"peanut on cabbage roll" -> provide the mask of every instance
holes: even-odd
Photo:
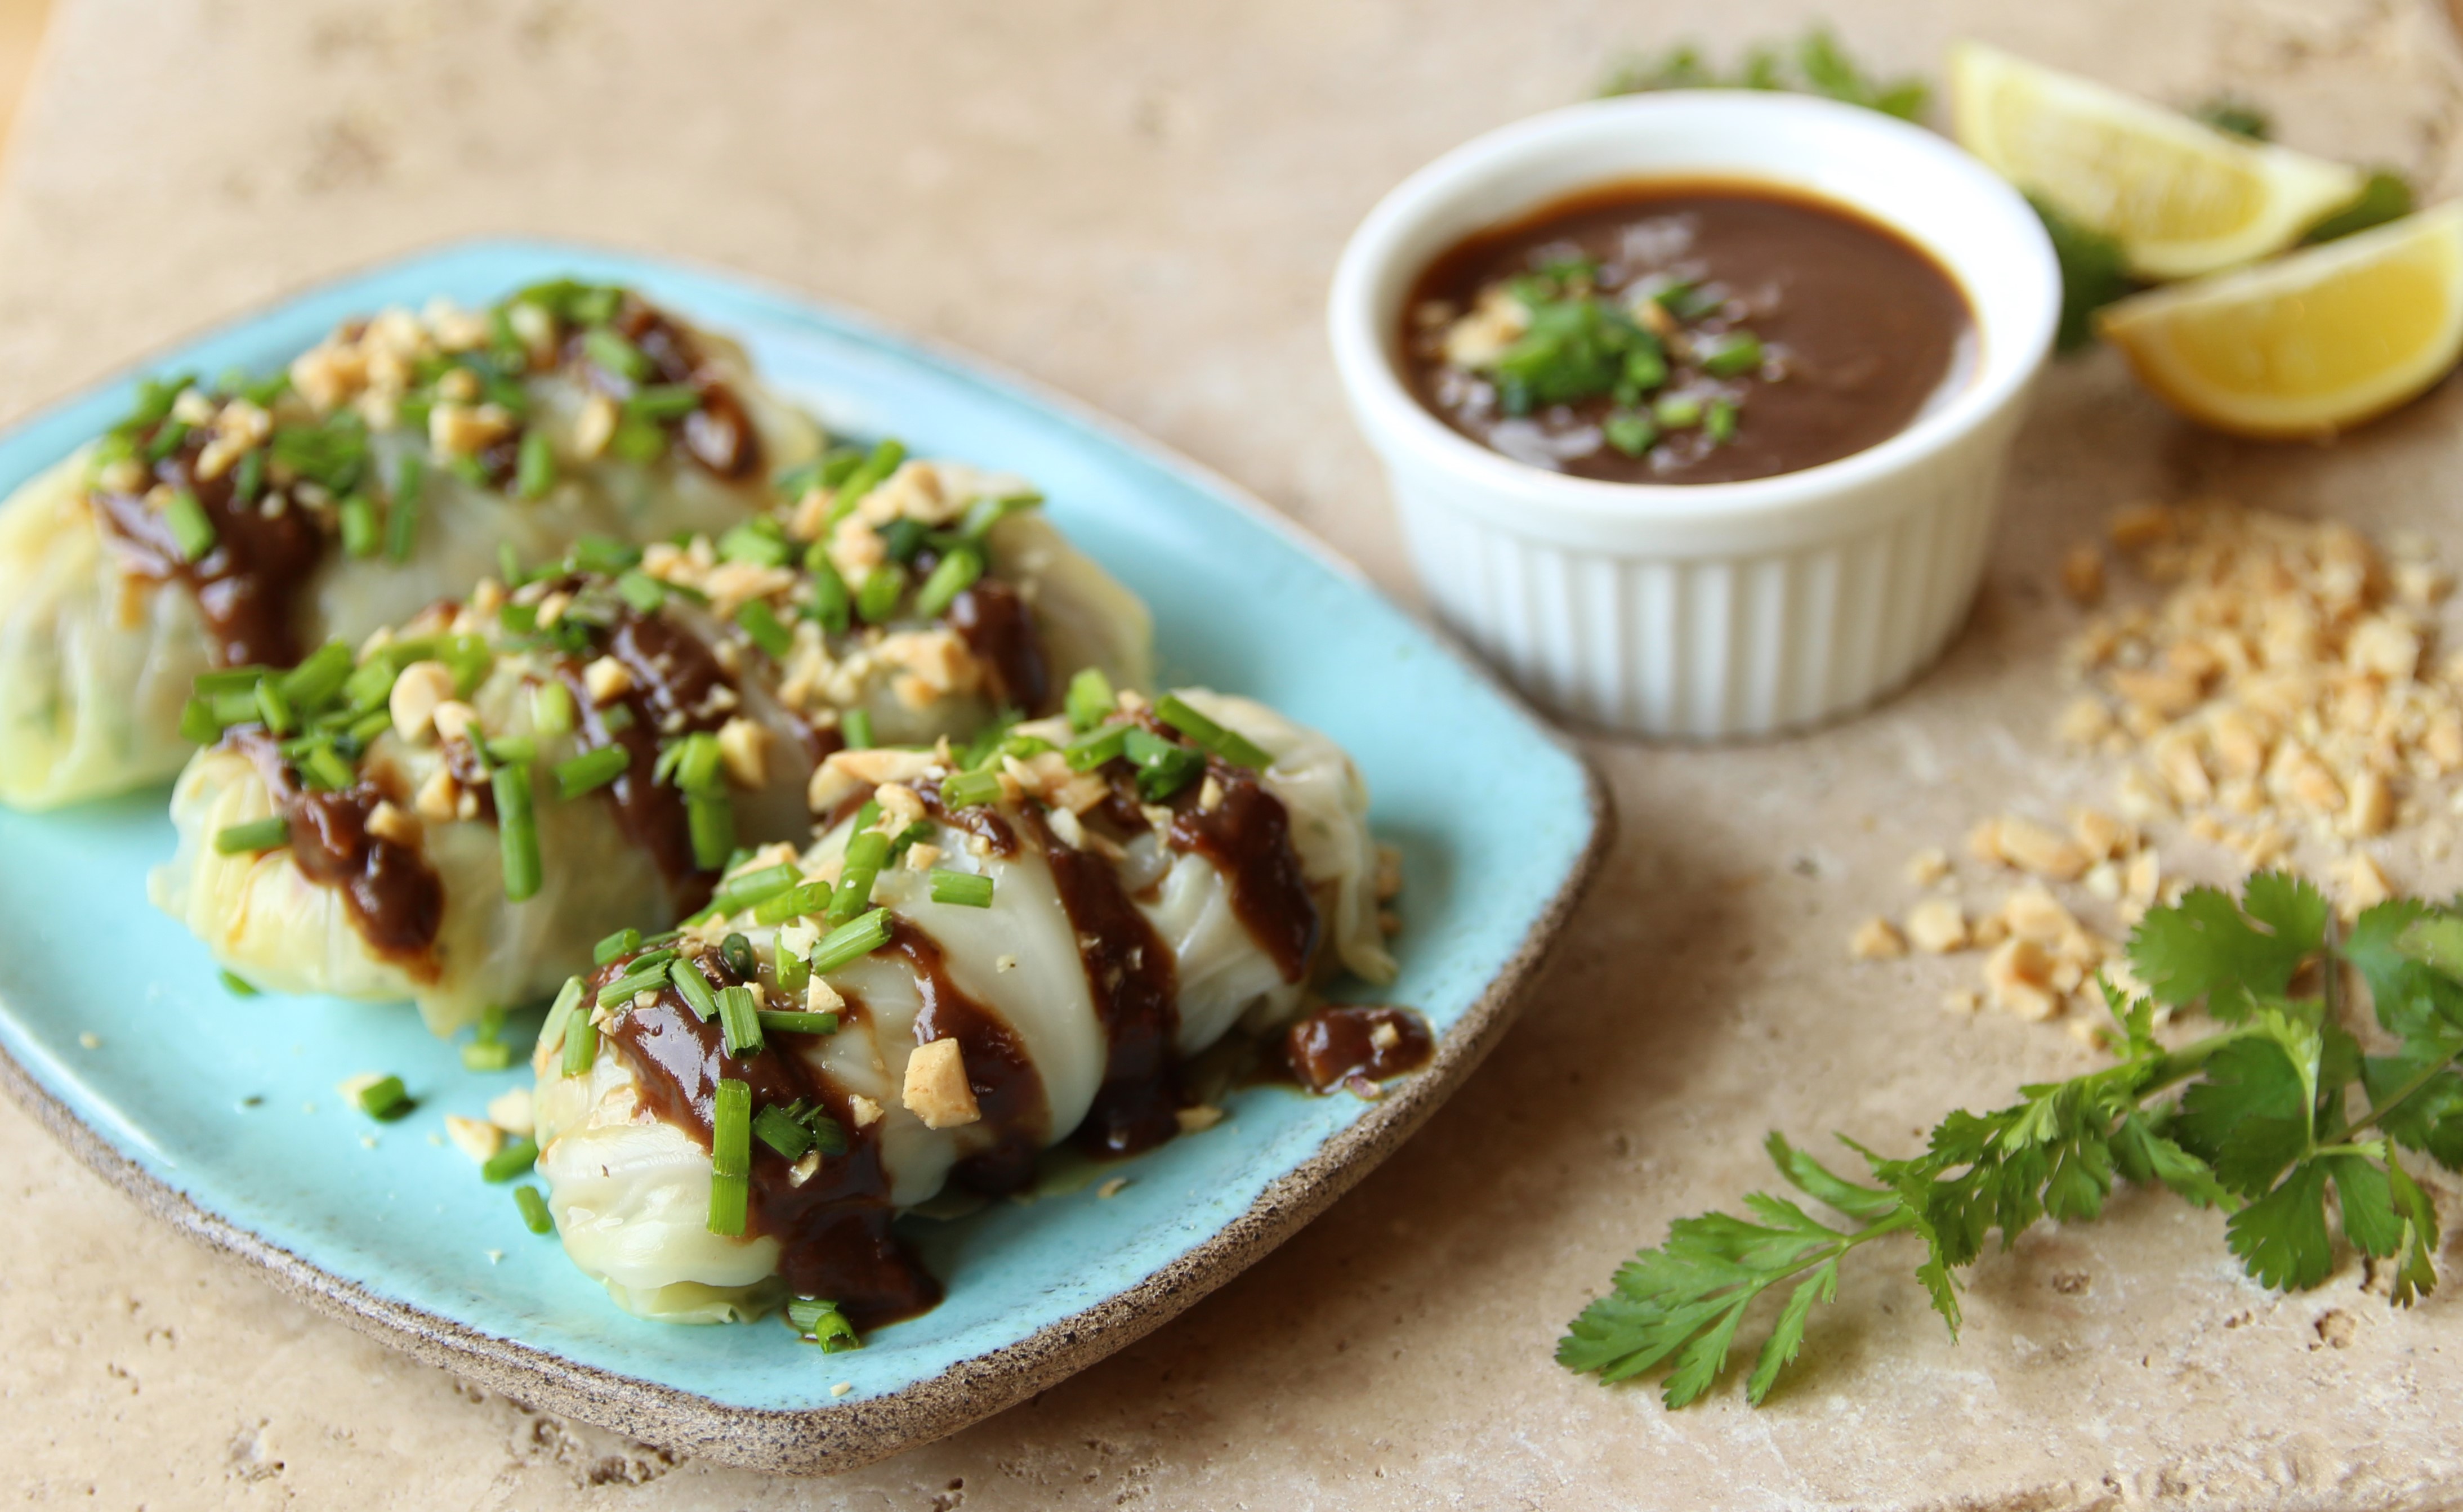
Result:
[[[1077,553],[1014,490],[970,497],[883,562],[898,567],[894,592],[850,591],[824,548],[796,542],[791,526],[766,516],[725,533],[635,551],[597,539],[505,586],[490,578],[464,603],[439,605],[357,650],[333,641],[286,674],[225,671],[202,679],[193,714],[212,743],[184,771],[171,801],[180,849],[152,878],[153,899],[208,943],[219,962],[260,987],[377,1000],[413,998],[440,1034],[501,1006],[546,999],[611,930],[664,926],[703,907],[736,848],[807,837],[809,786],[820,758],[846,746],[971,734],[1004,706],[1038,710],[1055,701],[1049,657],[1065,651],[1133,685],[1147,677],[1148,629],[1143,606]],[[876,486],[853,476],[835,486],[848,517]],[[1002,481],[948,469],[958,492]],[[899,475],[934,477],[931,464],[907,464]]]
[[[829,828],[802,855],[782,845],[749,857],[721,886],[725,911],[627,945],[565,990],[534,1051],[538,1163],[567,1254],[630,1312],[681,1323],[747,1319],[786,1302],[796,1327],[826,1343],[929,1307],[940,1294],[890,1224],[951,1182],[983,1194],[1018,1190],[1040,1151],[1072,1137],[1098,1155],[1135,1153],[1212,1117],[1184,1088],[1185,1064],[1243,1021],[1273,1025],[1297,1013],[1310,985],[1343,970],[1389,981],[1363,783],[1339,746],[1254,702],[1191,689],[1159,701],[1072,698],[1077,718],[1025,723],[972,749],[839,751],[820,764],[811,792]],[[1345,1009],[1376,1046],[1372,1074],[1407,1069],[1428,1048],[1427,1028],[1404,1009]]]
[[[531,288],[490,309],[392,309],[345,326],[271,378],[150,381],[122,423],[0,505],[0,803],[38,809],[128,789],[176,774],[191,750],[180,724],[194,678],[213,668],[289,668],[329,638],[351,642],[470,589],[509,550],[525,561],[558,557],[584,535],[641,542],[688,530],[721,531],[770,505],[770,473],[809,465],[820,447],[814,425],[763,390],[734,344],[692,328],[625,290],[562,282]]]

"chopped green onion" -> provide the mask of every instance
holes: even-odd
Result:
[[[180,738],[192,745],[209,745],[219,739],[225,726],[215,716],[211,704],[201,699],[191,698],[184,705],[179,729]]]
[[[374,504],[365,493],[353,493],[342,498],[337,507],[341,541],[345,554],[357,560],[375,555],[382,542]]]
[[[515,762],[498,767],[490,778],[498,820],[506,900],[518,903],[536,895],[542,882],[542,868],[528,763]]]
[[[611,575],[635,566],[642,560],[642,551],[620,539],[599,535],[585,535],[576,541],[569,554],[574,567],[580,572]]]
[[[381,653],[360,664],[346,680],[342,691],[351,707],[362,711],[379,711],[386,707],[391,690],[400,674],[400,667],[388,657]]]
[[[752,1126],[751,1089],[745,1081],[723,1077],[717,1083],[713,1099],[711,1138],[713,1179],[708,1226],[710,1232],[738,1237],[744,1232],[749,1193]]]
[[[803,564],[812,591],[812,600],[804,612],[831,634],[841,635],[848,631],[852,610],[851,597],[846,584],[828,557],[823,541],[816,541],[806,551]]]
[[[875,733],[872,718],[868,711],[861,708],[853,708],[841,712],[839,728],[846,749],[859,750],[872,748],[875,743]]]
[[[622,745],[602,745],[587,750],[556,765],[552,768],[562,799],[570,801],[612,783],[629,768],[630,752]]]
[[[290,735],[297,726],[294,713],[276,680],[269,678],[258,681],[255,690],[255,700],[263,723],[268,730],[277,736]]]
[[[787,1315],[791,1328],[805,1340],[820,1345],[825,1352],[839,1352],[861,1347],[860,1336],[833,1301],[815,1298],[796,1298],[788,1305]]]
[[[1042,495],[1029,491],[996,498],[989,497],[977,499],[970,507],[959,526],[959,533],[969,541],[979,542],[1002,520],[1013,514],[1038,507],[1043,503]]]
[[[1272,756],[1236,732],[1230,730],[1190,706],[1176,694],[1166,694],[1156,702],[1155,713],[1162,722],[1190,739],[1196,745],[1230,763],[1253,769],[1264,769],[1272,765]]]
[[[854,835],[845,846],[841,876],[825,916],[833,924],[842,924],[869,906],[871,891],[887,857],[888,838],[876,832],[867,831]]]
[[[839,1026],[839,1016],[835,1012],[811,1012],[763,1009],[759,1011],[759,1020],[766,1032],[825,1035],[836,1033]]]
[[[524,500],[534,500],[543,496],[556,481],[556,464],[545,432],[533,426],[525,430],[519,444],[515,472],[515,495]]]
[[[404,1116],[416,1107],[415,1101],[409,1097],[400,1075],[386,1075],[357,1090],[352,1095],[354,1103],[365,1114],[380,1121],[391,1122]]]
[[[352,767],[330,745],[320,745],[307,752],[297,762],[300,770],[311,786],[326,790],[339,790],[349,787],[356,776]]]
[[[279,679],[283,695],[298,709],[318,710],[341,691],[354,667],[355,659],[351,647],[339,641],[328,641]]]
[[[949,608],[954,599],[982,574],[984,568],[983,558],[972,550],[957,549],[943,556],[926,577],[917,595],[916,614],[927,617],[937,617]]]
[[[623,401],[626,413],[653,421],[666,421],[683,419],[701,405],[702,392],[690,383],[646,384]]]
[[[417,452],[404,454],[399,464],[387,521],[387,553],[392,560],[399,562],[407,560],[415,544],[416,531],[425,487],[425,462]]]
[[[686,737],[674,746],[676,754],[672,769],[675,786],[687,793],[715,793],[723,790],[723,754],[714,734],[700,730]],[[705,864],[712,866],[721,865],[730,847],[719,852],[719,859]]]
[[[655,614],[664,606],[668,595],[667,586],[639,571],[626,571],[616,579],[616,591],[631,608],[643,615]]]
[[[539,1032],[539,1044],[554,1045],[566,1030],[568,1021],[581,1002],[585,991],[583,980],[578,975],[567,978],[551,1005]]]
[[[664,950],[644,955],[628,964],[623,974],[608,981],[598,989],[598,1001],[612,1010],[629,1004],[639,992],[663,990],[669,981],[668,969],[678,958],[674,950]]]
[[[217,545],[218,535],[201,502],[192,490],[182,488],[175,491],[163,508],[164,520],[182,561],[194,564],[210,553]]]
[[[483,1178],[492,1183],[501,1183],[530,1171],[534,1165],[539,1150],[534,1138],[524,1136],[509,1142],[482,1165]]]
[[[576,708],[570,690],[559,680],[549,680],[534,686],[531,698],[533,724],[539,734],[552,737],[569,734],[574,727]]]
[[[765,1046],[758,1017],[758,999],[753,988],[744,985],[731,985],[717,991],[716,1007],[727,1053],[737,1057],[758,1053]]]
[[[754,1117],[752,1128],[753,1135],[789,1161],[799,1160],[813,1146],[812,1133],[794,1116],[775,1103],[764,1106]]]
[[[856,614],[867,623],[884,624],[893,615],[905,588],[907,576],[905,569],[893,563],[883,563],[873,570],[865,578],[857,594]]]
[[[990,875],[933,869],[929,875],[931,898],[938,903],[977,908],[990,908],[993,902],[994,881]]]
[[[1109,680],[1100,667],[1088,667],[1080,670],[1070,680],[1065,698],[1065,710],[1072,728],[1081,733],[1095,729],[1113,714],[1118,705],[1116,693]]]
[[[534,1186],[523,1185],[514,1189],[514,1198],[525,1224],[532,1233],[544,1236],[554,1230],[553,1216],[544,1199]]]
[[[234,997],[245,999],[260,996],[260,990],[248,981],[226,969],[219,972],[220,983]]]
[[[759,962],[748,938],[739,932],[732,932],[726,936],[721,944],[720,957],[729,971],[749,981],[757,975]]]
[[[1657,441],[1657,428],[1649,418],[1634,411],[1623,410],[1610,415],[1602,423],[1602,436],[1610,446],[1628,457],[1640,457]]]
[[[565,1077],[588,1075],[597,1058],[599,1046],[599,1030],[587,1013],[577,1009],[572,1015],[565,1034],[560,1069]]]
[[[585,331],[582,339],[583,353],[593,362],[613,376],[638,382],[649,377],[652,370],[649,360],[635,345],[614,330],[601,326]]]
[[[889,559],[904,564],[910,563],[919,553],[930,533],[929,529],[921,521],[909,516],[901,515],[881,526],[877,533]]]
[[[483,742],[484,751],[489,760],[499,765],[534,762],[537,759],[537,744],[534,736],[509,736],[490,737]]]
[[[837,485],[829,516],[831,525],[851,513],[866,495],[896,472],[905,456],[905,447],[896,440],[884,440],[877,444],[868,455]]]
[[[1141,727],[1131,727],[1127,735],[1123,753],[1141,768],[1136,779],[1141,795],[1148,802],[1162,802],[1200,776],[1206,762],[1201,752],[1163,739]]]
[[[707,1022],[717,1010],[716,997],[706,976],[697,963],[689,960],[678,959],[668,963],[667,976],[697,1018]]]
[[[599,724],[604,731],[611,734],[620,733],[632,727],[637,721],[631,705],[620,702],[608,705],[599,711]]]
[[[1661,426],[1668,428],[1686,428],[1700,423],[1703,412],[1703,401],[1694,395],[1676,394],[1661,396],[1653,404],[1653,415]]]
[[[716,544],[717,552],[723,560],[752,563],[763,567],[783,567],[792,557],[792,549],[775,522],[764,517],[740,523],[725,532]]]
[[[775,971],[778,988],[792,998],[800,998],[807,991],[811,974],[808,961],[780,943],[775,956]],[[816,906],[826,906],[827,895],[816,900]]]
[[[223,854],[261,853],[287,844],[289,836],[287,821],[276,815],[246,823],[225,827],[217,831],[213,839],[214,850]]]
[[[163,426],[146,447],[146,460],[150,463],[158,463],[179,450],[185,443],[192,427],[185,421],[171,421]]]
[[[686,803],[688,830],[697,868],[708,870],[719,867],[733,849],[736,834],[731,803],[726,794],[687,792]]]
[[[1764,354],[1762,343],[1753,332],[1737,329],[1711,339],[1699,356],[1703,369],[1715,377],[1733,377],[1758,369],[1762,364]]]
[[[1733,440],[1736,429],[1738,410],[1734,401],[1725,399],[1711,400],[1707,409],[1703,421],[1705,433],[1714,444],[1723,444]]]
[[[257,664],[198,673],[193,681],[193,689],[199,696],[207,697],[228,693],[252,694],[256,682],[272,674],[272,669]]]
[[[891,932],[891,919],[886,908],[878,908],[835,928],[815,946],[810,959],[811,970],[817,974],[825,974],[864,957],[887,942]]]
[[[1122,723],[1093,729],[1074,740],[1063,750],[1064,759],[1073,771],[1090,771],[1124,755],[1126,742],[1133,725]]]
[[[479,1040],[461,1048],[461,1060],[466,1069],[476,1071],[495,1071],[507,1069],[512,1066],[513,1057],[512,1047],[501,1040]]]
[[[964,808],[996,803],[1003,793],[998,773],[986,771],[958,773],[945,779],[941,786],[941,802],[952,809]]]
[[[774,659],[784,660],[790,654],[794,645],[792,634],[781,622],[766,601],[754,597],[739,606],[734,616],[735,622],[759,648]]]
[[[730,915],[755,906],[795,887],[801,879],[801,874],[793,863],[780,863],[730,876],[720,886],[711,900],[711,907],[722,915]]]
[[[759,925],[773,925],[825,911],[833,898],[837,890],[828,882],[815,881],[800,884],[762,901],[753,908],[753,921]]]

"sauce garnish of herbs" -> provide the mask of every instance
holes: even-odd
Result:
[[[1470,439],[1529,465],[1608,482],[1704,485],[1797,471],[1864,450],[1898,433],[1959,386],[1974,363],[1974,320],[1963,292],[1930,256],[1896,232],[1842,206],[1770,186],[1733,182],[1626,181],[1575,194],[1455,244],[1419,275],[1404,307],[1404,378],[1424,406]]]

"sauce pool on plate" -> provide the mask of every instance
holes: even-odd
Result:
[[[1766,184],[1648,180],[1612,184],[1568,197],[1456,243],[1419,275],[1404,307],[1405,380],[1424,405],[1460,434],[1529,465],[1602,481],[1675,485],[1734,482],[1799,470],[1861,452],[1897,434],[1957,390],[1975,365],[1975,321],[1962,290],[1930,256],[1899,234],[1844,207]]]

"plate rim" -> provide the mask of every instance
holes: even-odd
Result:
[[[153,1216],[212,1249],[249,1263],[321,1314],[497,1393],[683,1455],[758,1472],[808,1475],[845,1472],[963,1430],[1149,1334],[1255,1263],[1352,1188],[1415,1132],[1483,1061],[1519,1011],[1535,976],[1597,874],[1618,828],[1611,791],[1585,750],[1427,616],[1394,605],[1467,675],[1501,699],[1580,772],[1587,829],[1578,853],[1509,957],[1443,1038],[1431,1062],[1266,1186],[1245,1209],[1158,1270],[1015,1341],[954,1362],[937,1373],[864,1400],[800,1410],[736,1407],[662,1382],[589,1365],[385,1296],[321,1267],[247,1225],[207,1209],[132,1159],[60,1100],[0,1042],[0,1088],[85,1165]],[[140,356],[23,413],[0,429],[3,441],[147,371],[175,352],[238,330],[302,299],[403,266],[448,255],[499,253],[621,260],[680,271],[819,315],[1053,411],[1161,469],[1183,476],[1363,591],[1395,603],[1350,559],[1232,479],[1082,400],[945,340],[912,333],[791,286],[697,258],[568,238],[476,235],[425,242],[328,272],[150,347]]]

